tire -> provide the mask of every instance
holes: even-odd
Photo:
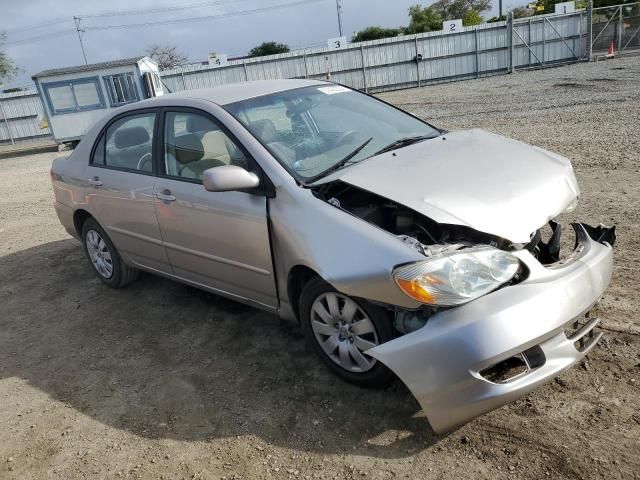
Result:
[[[97,277],[104,283],[113,288],[121,288],[131,283],[137,279],[139,275],[139,270],[125,264],[112,242],[102,227],[93,218],[89,218],[83,223],[82,230],[82,239],[84,250],[90,265]]]
[[[343,379],[358,386],[378,388],[389,385],[396,377],[385,365],[362,352],[374,345],[379,345],[393,338],[392,323],[386,311],[373,305],[352,298],[339,292],[318,277],[310,280],[303,289],[300,300],[300,312],[301,324],[306,340],[328,368]]]

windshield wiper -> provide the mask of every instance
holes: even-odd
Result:
[[[339,161],[327,169],[314,176],[310,178],[305,179],[306,184],[312,183],[318,179],[327,175],[339,169],[366,147],[373,139],[373,137],[371,137],[355,149]]]
[[[416,136],[406,137],[396,140],[386,146],[375,152],[372,156],[378,155],[383,153],[407,146],[424,140],[435,138],[438,136],[436,135],[422,135]]]

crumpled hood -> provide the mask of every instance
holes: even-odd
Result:
[[[476,129],[448,133],[444,136],[422,142],[374,157],[338,171],[326,180],[339,180],[402,204],[440,223],[463,225],[519,243],[529,243],[531,234],[567,208],[580,193],[570,162],[561,156],[527,144],[481,130]]]

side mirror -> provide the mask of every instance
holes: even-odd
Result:
[[[203,186],[207,191],[214,192],[221,192],[250,189],[259,186],[260,181],[258,176],[236,165],[225,165],[208,169],[203,172],[202,177]]]

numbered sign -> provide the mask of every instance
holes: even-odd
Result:
[[[443,21],[443,32],[444,34],[448,34],[462,32],[463,30],[462,20],[460,19],[457,19],[453,20]]]
[[[335,50],[343,48],[347,46],[347,39],[344,35],[343,37],[338,37],[329,39],[328,42],[328,47],[329,49],[333,49]]]
[[[227,54],[218,54],[211,52],[208,57],[209,62],[209,66],[216,67],[223,67],[228,65],[228,59]]]
[[[575,10],[575,3],[574,1],[571,1],[567,2],[557,3],[554,5],[555,9],[555,14],[562,14],[573,13]]]

